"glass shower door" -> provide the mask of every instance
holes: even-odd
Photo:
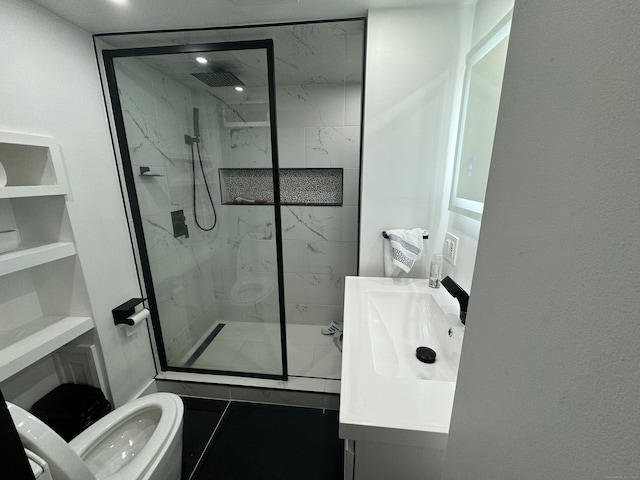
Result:
[[[159,358],[163,369],[278,378],[287,377],[282,280],[282,249],[276,137],[272,41],[259,41],[113,50],[103,51],[126,184]]]

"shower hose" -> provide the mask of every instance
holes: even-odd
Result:
[[[198,228],[203,231],[210,231],[214,229],[217,223],[217,216],[205,173],[198,141],[191,142],[192,171],[193,185],[193,205],[195,222]],[[207,194],[213,211],[213,225],[208,228],[203,227],[198,220],[197,207],[196,182],[196,160],[193,145],[196,145],[197,154],[202,175]]]

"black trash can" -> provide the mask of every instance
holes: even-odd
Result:
[[[111,411],[111,406],[100,389],[88,385],[64,384],[57,387],[35,403],[32,408],[32,413],[49,426],[65,440],[69,441],[91,425]]]

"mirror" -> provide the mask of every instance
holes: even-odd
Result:
[[[511,21],[511,11],[467,54],[460,119],[458,131],[454,172],[450,203],[450,210],[477,220],[481,219],[488,176],[502,85]]]

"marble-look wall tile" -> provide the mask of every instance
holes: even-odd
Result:
[[[355,84],[361,84],[363,74],[362,70],[363,64],[363,54],[364,34],[363,30],[358,32],[350,32],[346,37],[346,60],[353,65],[346,66],[345,82],[347,86]]]
[[[290,272],[299,273],[304,273],[309,271],[309,263],[307,249],[308,240],[299,240],[283,239],[283,267],[285,274]]]
[[[278,118],[280,127],[296,126],[296,133],[303,135],[304,157],[300,156],[300,138],[293,138],[293,132],[289,131],[286,138],[287,166],[298,167],[343,167],[343,207],[283,207],[282,212],[286,314],[288,323],[322,325],[342,319],[343,285],[343,276],[356,274],[357,265],[357,209],[359,194],[360,132],[360,85],[332,87],[318,85],[302,89],[284,89],[285,97],[279,92]],[[292,155],[296,155],[296,163],[292,163]],[[300,132],[301,125],[306,127]]]
[[[256,238],[262,238],[267,239],[274,238],[275,233],[274,230],[275,226],[274,209],[272,206],[259,205],[230,205],[221,207],[226,211],[226,222],[221,229],[221,234],[234,242],[236,247],[244,236],[250,235]]]
[[[282,128],[287,127],[308,127],[344,125],[344,115],[345,111],[344,92],[342,85],[300,85],[302,86],[280,87],[277,92],[277,110],[278,126]]]
[[[182,209],[188,209],[192,208],[192,194],[193,196],[192,186],[187,183],[177,182],[170,180],[169,185],[170,209],[172,211]]]
[[[279,29],[275,36],[276,78],[281,81],[295,76],[303,84],[326,84],[328,76],[342,80],[346,77],[361,75],[361,65],[362,39],[360,43],[360,52],[347,58],[347,51],[352,53],[354,49],[348,49],[347,41],[354,43],[357,36],[351,32],[347,32],[343,24],[333,23],[320,24],[294,25]]]
[[[360,127],[309,127],[305,129],[305,163],[307,167],[346,167],[355,168],[359,166],[360,139]]]
[[[344,292],[344,276],[340,275],[320,274],[314,274],[290,273],[285,278],[285,301],[290,302],[294,301],[301,304],[332,305],[339,306],[343,304]]]
[[[229,130],[229,134],[231,149],[231,158],[223,162],[224,166],[236,168],[272,168],[271,149],[271,137],[269,128],[235,128]]]
[[[116,72],[121,105],[123,111],[131,111],[144,112],[155,119],[156,113],[155,99],[153,93],[153,79],[159,72],[155,71],[139,60],[134,58],[118,58],[114,60],[114,65]]]
[[[348,242],[357,242],[358,238],[358,206],[343,206],[342,209],[342,240]]]
[[[189,88],[178,83],[174,80],[164,75],[158,75],[153,78],[153,93],[156,106],[156,112],[158,119],[164,119],[168,124],[172,124],[183,129],[185,134],[192,132],[192,113],[193,103],[191,91]]]
[[[355,253],[356,242],[332,241],[284,240],[283,245],[284,269],[285,274],[290,273],[323,273],[347,275],[356,275],[357,257]]]
[[[161,282],[157,282],[156,287],[156,301],[161,312],[171,316],[175,320],[165,325],[163,323],[163,334],[167,335],[168,339],[175,337],[184,328],[188,326],[188,319],[186,313],[186,288],[180,277],[171,277]]]
[[[166,151],[170,156],[180,155],[184,156],[189,147],[185,142],[184,135],[189,134],[193,131],[192,122],[192,111],[191,107],[180,102],[175,105],[164,105],[166,111],[162,112],[157,108],[158,113],[156,119],[156,133],[159,143]]]
[[[291,127],[289,128],[278,128],[278,146],[279,168],[301,168],[305,153],[305,139],[304,128]]]
[[[148,255],[151,261],[156,261],[176,253],[181,244],[179,239],[174,238],[171,217],[167,212],[156,213],[157,214],[146,215],[142,217],[142,223]]]
[[[135,110],[123,110],[123,115],[125,127],[127,134],[127,142],[129,149],[129,155],[134,171],[140,166],[144,166],[155,167],[160,166],[164,167],[166,163],[170,159],[159,145],[156,130],[156,121],[155,116],[151,116]]]
[[[359,167],[354,168],[343,168],[343,206],[359,206],[359,193],[360,171]]]
[[[284,206],[281,211],[282,213],[282,221],[283,239],[294,240],[307,240],[314,241],[318,240],[331,241],[338,241],[342,240],[342,209],[345,207],[316,207],[294,206]]]
[[[322,305],[311,303],[306,304],[286,302],[285,307],[287,322],[291,324],[316,325],[320,326],[329,324],[332,321],[341,322],[343,315],[343,305]]]
[[[190,349],[192,342],[190,331],[188,326],[187,326],[174,337],[167,338],[163,336],[167,355],[167,361],[169,365],[182,366],[185,360],[185,356]]]
[[[205,341],[209,331],[216,317],[215,310],[211,311],[203,310],[198,312],[190,319],[189,326],[189,330],[192,341],[192,346],[201,344]]]
[[[191,336],[189,328],[190,319],[186,307],[186,289],[179,279],[167,279],[165,288],[160,288],[156,289],[156,300],[158,308],[158,314],[161,321],[161,327],[167,355],[170,361],[175,364],[188,350],[191,346]],[[170,317],[171,322],[163,321]]]
[[[336,275],[354,275],[357,261],[356,246],[356,242],[348,242],[344,241],[336,242],[331,242],[318,241],[314,242],[307,242],[306,247],[309,269],[308,271],[314,273],[326,273]]]
[[[165,167],[153,167],[153,172],[162,176],[146,176],[138,175],[134,170],[134,178],[136,186],[136,193],[140,210],[146,216],[161,213],[166,213],[169,209],[171,203],[169,189]]]

